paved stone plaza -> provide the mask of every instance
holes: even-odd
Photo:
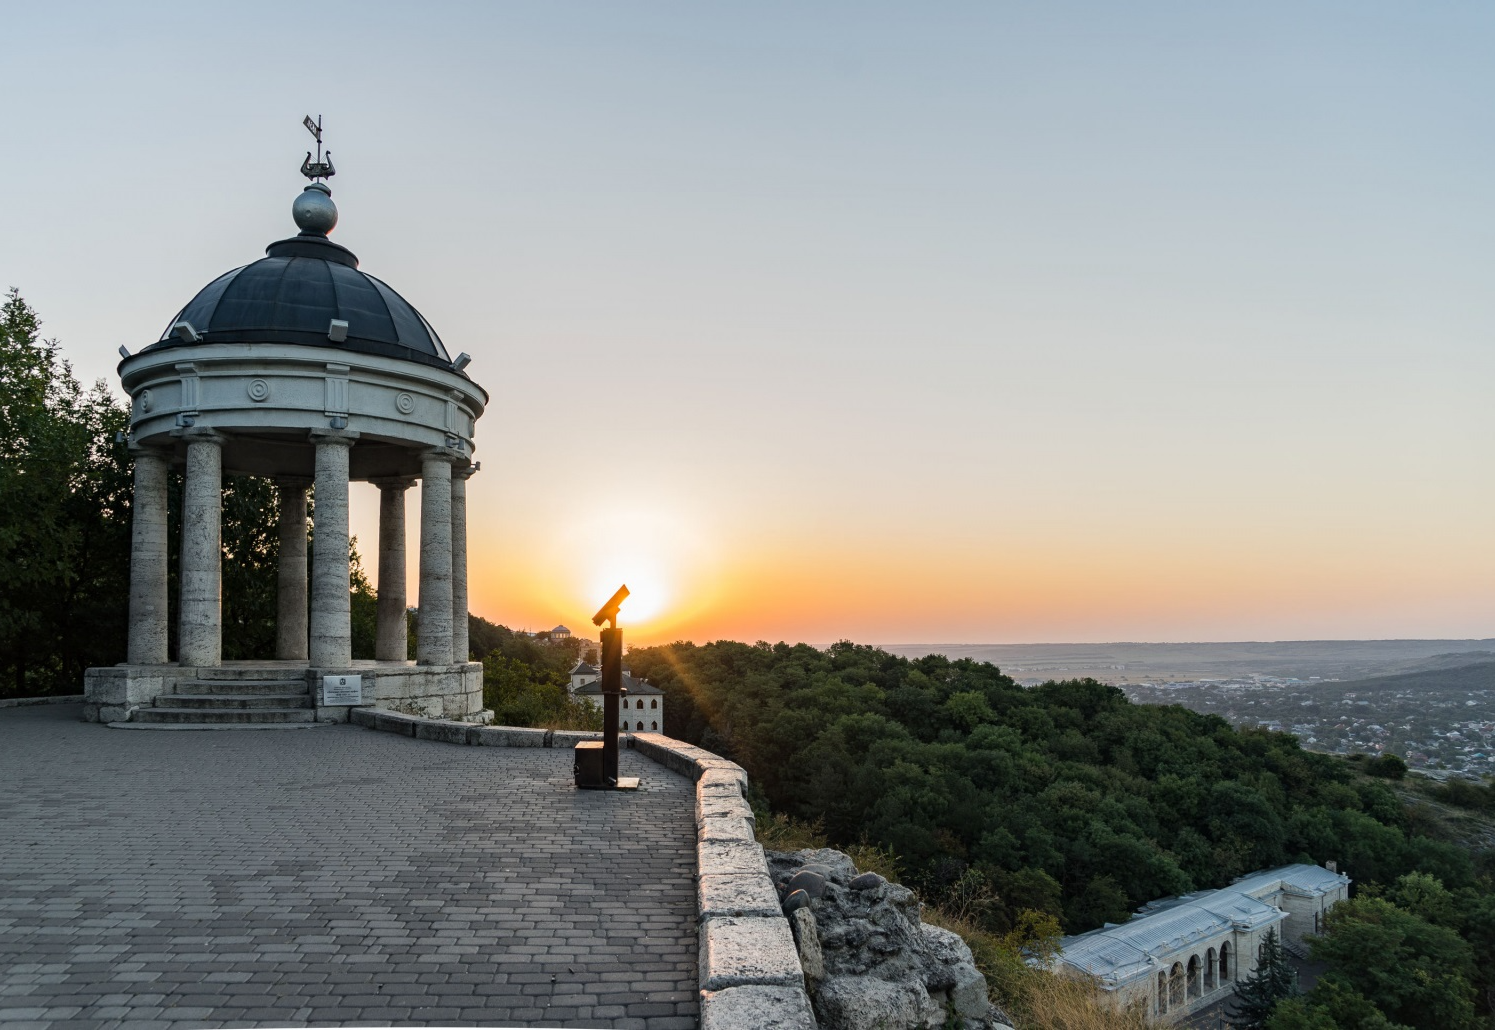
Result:
[[[637,795],[576,791],[567,750],[451,746],[341,725],[301,730],[127,731],[80,723],[78,705],[0,710],[0,1024],[7,1030],[49,1026],[463,1025],[683,1028],[697,1025],[694,792],[690,781],[625,750],[621,772],[644,777]]]

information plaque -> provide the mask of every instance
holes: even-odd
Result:
[[[326,706],[359,705],[364,704],[361,675],[325,675],[323,679],[322,692],[322,704]]]

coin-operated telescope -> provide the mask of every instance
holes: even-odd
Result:
[[[624,584],[597,612],[592,621],[597,627],[608,621],[609,627],[601,630],[601,665],[600,688],[603,699],[604,728],[602,741],[581,741],[575,747],[575,779],[577,788],[593,789],[634,790],[638,788],[639,777],[619,778],[618,735],[620,700],[626,691],[622,684],[622,631],[617,625],[620,606],[630,593]]]

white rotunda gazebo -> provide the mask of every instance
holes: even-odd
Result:
[[[360,270],[354,253],[326,238],[338,219],[319,151],[318,164],[302,167],[312,181],[292,205],[299,235],[270,244],[264,258],[213,279],[180,311],[159,341],[120,361],[119,375],[132,404],[129,443],[135,464],[128,656],[124,665],[87,671],[85,719],[125,725],[342,721],[353,703],[468,721],[483,721],[481,665],[468,661],[465,483],[474,470],[473,435],[488,394],[465,374],[466,354],[453,360],[428,322],[388,285]],[[224,663],[221,656],[221,491],[226,473],[274,477],[281,496],[276,655],[263,661]],[[371,481],[381,489],[376,660],[352,659],[348,513],[349,480]],[[172,467],[184,469],[176,661],[168,653],[167,485]],[[404,492],[420,482],[418,625],[415,662],[407,661]],[[307,490],[312,491],[315,543],[308,577]]]

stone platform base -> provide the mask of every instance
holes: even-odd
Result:
[[[322,676],[362,676],[364,706],[414,715],[481,724],[492,722],[493,714],[482,707],[482,667],[479,662],[427,667],[410,662],[356,661],[346,668],[313,668],[302,662],[230,662],[211,667],[168,665],[124,665],[88,669],[85,674],[84,721],[109,723],[144,722],[136,713],[144,710],[178,712],[185,703],[200,704],[205,695],[236,696],[236,684],[241,684],[245,693],[273,682],[288,692],[305,692],[308,722],[346,722],[352,706],[322,704]],[[255,706],[246,705],[246,716]],[[185,717],[174,722],[191,723]]]

